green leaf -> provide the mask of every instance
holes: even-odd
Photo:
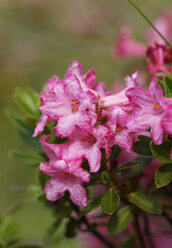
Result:
[[[139,135],[138,138],[140,141],[144,141],[145,142],[150,143],[152,139],[150,137],[143,135]]]
[[[145,211],[149,212],[153,214],[161,214],[162,212],[162,208],[160,204],[154,197],[150,195],[151,196],[145,196],[142,192],[136,191],[138,192],[131,193],[129,197],[129,201],[136,205],[137,206]]]
[[[125,178],[129,178],[134,176],[142,172],[150,163],[152,159],[148,157],[149,158],[145,157],[139,157],[130,162],[125,163],[119,166],[119,167],[116,171],[119,175],[120,177]]]
[[[111,215],[115,212],[119,205],[119,197],[117,193],[114,189],[109,189],[101,198],[101,202],[100,202],[103,212],[107,214]]]
[[[30,134],[28,135],[32,135],[33,133],[33,129],[32,129],[28,126],[26,124],[21,118],[14,114],[9,112],[10,111],[7,111],[5,112],[7,116],[15,126],[19,128],[19,129],[25,133]]]
[[[166,89],[166,97],[169,97],[167,98],[172,97],[172,78],[168,76],[165,77],[165,82],[164,82]]]
[[[15,95],[14,97],[16,102],[24,113],[28,116],[29,116],[35,119],[39,118],[40,114],[39,107],[40,103],[39,96],[34,90],[29,88],[25,90],[24,90],[20,88],[16,88]]]
[[[113,148],[112,152],[110,156],[109,160],[113,161],[117,159],[121,151],[121,148],[117,145],[116,144]]]
[[[168,184],[172,181],[172,164],[167,164],[162,166],[156,171],[155,176],[155,183],[157,187],[158,188],[162,187]]]
[[[101,172],[101,176],[100,174],[103,184],[110,185],[111,183],[111,177],[109,173],[109,172],[104,170],[104,171]]]
[[[120,232],[126,228],[129,224],[131,221],[133,217],[133,211],[131,207],[129,206],[125,206],[121,208],[116,212],[112,215],[109,221],[107,226],[110,233],[112,234],[116,234]]]
[[[28,193],[33,196],[37,198],[42,197],[40,196],[44,195],[44,192],[39,185],[29,185],[27,189]]]
[[[161,145],[155,145],[152,140],[152,142],[150,144],[151,149],[153,156],[159,160],[160,161],[166,163],[172,163],[172,160],[170,158],[170,152],[172,148],[172,146],[168,141],[164,141]]]
[[[41,152],[43,151],[41,144],[39,143],[39,139],[38,137],[34,138],[33,139],[32,135],[19,131],[19,134],[23,141],[34,150]]]
[[[100,204],[101,197],[98,197],[92,201],[84,208],[83,208],[79,214],[79,217],[81,217],[88,213],[97,208]]]
[[[33,165],[36,165],[40,163],[41,162],[45,161],[45,157],[41,156],[37,154],[32,153],[30,154],[31,153],[26,153],[21,151],[15,150],[11,151],[10,154],[11,156],[16,158],[20,160],[25,163]]]
[[[150,148],[150,140],[149,142],[143,141],[139,141],[135,142],[135,143],[133,147],[134,152],[140,155],[144,156],[151,157],[153,156]]]

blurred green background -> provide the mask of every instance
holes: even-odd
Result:
[[[71,61],[77,59],[82,63],[85,73],[89,68],[94,67],[98,76],[98,80],[104,81],[108,87],[116,80],[123,80],[126,74],[130,74],[141,67],[143,62],[142,60],[132,58],[121,60],[115,60],[112,56],[113,47],[116,36],[120,28],[124,25],[128,25],[132,27],[137,38],[142,40],[142,35],[148,26],[142,18],[128,2],[127,0],[17,0],[0,0],[0,126],[0,156],[1,160],[0,173],[0,209],[3,213],[14,204],[29,198],[24,189],[29,185],[37,183],[37,169],[19,162],[9,156],[9,150],[16,149],[30,150],[23,144],[18,135],[17,131],[5,115],[4,111],[8,109],[12,112],[18,112],[13,100],[13,95],[16,86],[24,88],[30,86],[39,91],[45,83],[52,75],[56,74],[62,78],[67,68]],[[51,212],[38,202],[27,202],[21,210],[14,215],[14,219],[19,223],[20,231],[20,235],[27,238],[32,237],[42,237],[52,220]],[[172,9],[172,0],[135,0],[135,2],[152,21],[161,14],[163,10],[167,10]],[[57,247],[68,247],[65,240]],[[72,248],[72,243],[68,246]]]

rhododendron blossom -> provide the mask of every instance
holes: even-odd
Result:
[[[126,88],[118,93],[112,94],[106,91],[104,83],[100,82],[95,83],[96,77],[94,69],[90,69],[87,73],[83,75],[82,66],[79,61],[73,61],[69,67],[63,80],[61,80],[56,76],[52,77],[47,83],[46,90],[41,92],[40,96],[41,102],[40,108],[42,115],[36,127],[34,137],[42,132],[47,122],[55,121],[57,124],[54,129],[55,136],[63,138],[67,138],[66,142],[59,144],[55,143],[49,143],[47,139],[52,135],[42,135],[40,142],[49,161],[40,164],[40,170],[53,178],[46,184],[45,191],[47,199],[53,201],[64,195],[67,189],[70,193],[70,197],[73,202],[80,206],[85,206],[87,201],[86,192],[82,185],[83,181],[88,183],[91,173],[95,173],[99,172],[101,165],[102,153],[101,149],[105,150],[105,159],[109,158],[114,146],[117,145],[127,152],[131,154],[134,143],[138,140],[138,136],[141,135],[152,137],[155,144],[160,145],[163,141],[164,132],[170,135],[172,134],[171,127],[172,120],[171,113],[172,100],[163,96],[162,90],[157,84],[157,77],[153,78],[148,90],[141,88],[138,82],[138,72],[133,73],[131,77],[129,76],[125,77]],[[89,168],[89,172],[83,169],[82,166],[84,159],[88,161]]]
[[[72,166],[65,161],[63,160],[58,160],[51,164],[51,167],[49,164],[45,163],[41,163],[40,166],[40,171],[47,175],[51,176],[52,178],[47,183],[45,187],[45,191],[47,199],[51,201],[54,201],[63,196],[67,189],[70,193],[70,197],[72,201],[76,204],[80,206],[86,206],[87,202],[86,191],[82,185],[83,182],[89,182],[89,177],[90,177],[89,173],[82,169],[83,168],[79,168],[76,166]]]

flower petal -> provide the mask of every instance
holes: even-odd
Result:
[[[70,198],[75,204],[79,206],[84,207],[87,205],[87,200],[86,191],[84,187],[80,184],[74,184],[73,186],[68,189],[70,193]]]

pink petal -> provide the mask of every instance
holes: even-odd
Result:
[[[44,128],[46,125],[48,121],[48,116],[43,114],[40,118],[40,120],[36,123],[36,127],[34,131],[33,137],[35,137],[41,133],[42,131],[43,133]]]
[[[87,182],[88,183],[90,179],[90,174],[85,170],[81,168],[78,168],[74,170],[74,175],[82,180],[82,182]]]
[[[65,137],[69,136],[72,132],[74,129],[76,124],[75,123],[75,115],[73,114],[69,114],[71,115],[66,115],[62,117],[60,117],[56,126],[54,129],[54,130],[56,134],[56,136]]]
[[[52,179],[50,180],[46,183],[45,190],[46,198],[51,201],[55,201],[64,195],[65,191],[66,191],[67,187],[65,184],[65,182],[63,183],[61,182],[56,179]]]
[[[162,144],[163,140],[163,129],[161,125],[161,119],[157,118],[152,125],[151,130],[152,137],[155,144],[158,145]]]
[[[86,73],[85,73],[82,79],[85,83],[87,86],[88,87],[92,87],[92,86],[94,83],[96,79],[96,74],[94,69],[92,68]]]
[[[83,72],[82,71],[82,66],[80,62],[76,60],[74,60],[71,64],[67,70],[66,75],[65,73],[65,77],[67,77],[71,74],[75,74],[76,76],[81,77]]]
[[[43,135],[40,140],[40,142],[42,146],[47,157],[52,160],[56,160],[60,157],[61,149],[60,151],[60,146],[57,144],[51,144],[45,141],[48,137],[51,137],[51,135]]]
[[[170,106],[165,113],[164,117],[162,119],[162,125],[164,130],[168,135],[172,135],[172,106]]]
[[[87,200],[86,191],[84,187],[80,184],[74,184],[73,186],[68,189],[70,193],[70,198],[75,204],[79,206],[84,207],[87,205]]]
[[[90,172],[96,172],[98,171],[100,167],[101,157],[101,153],[99,149],[96,145],[93,145],[93,146],[89,148],[86,150],[84,155],[85,157],[88,161],[90,169]]]
[[[75,99],[80,97],[80,93],[81,94],[83,90],[82,89],[81,84],[77,76],[73,74],[70,75],[63,80],[64,84],[64,90],[66,95],[71,97]]]

